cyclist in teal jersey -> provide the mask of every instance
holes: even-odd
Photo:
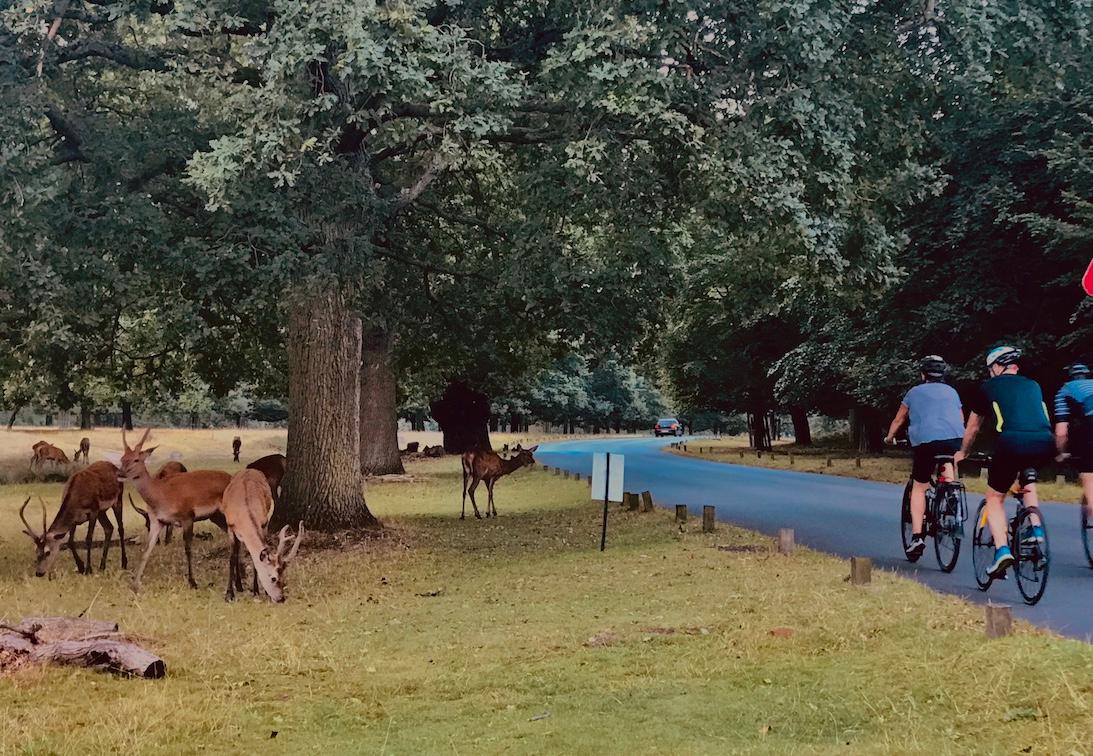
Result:
[[[1069,456],[1079,473],[1083,489],[1085,504],[1093,516],[1093,379],[1088,366],[1082,363],[1074,363],[1067,368],[1068,380],[1055,396],[1055,429],[1057,449],[1061,458]]]
[[[987,519],[996,548],[994,561],[987,571],[994,578],[1002,577],[1014,559],[1007,542],[1007,523],[1004,506],[1005,496],[1019,476],[1026,506],[1035,508],[1038,502],[1034,476],[1026,476],[1026,472],[1049,462],[1055,456],[1055,444],[1050,425],[1050,420],[1039,383],[1018,374],[1021,351],[1011,346],[1000,346],[990,351],[985,361],[991,377],[983,383],[973,399],[961,449],[956,456],[957,463],[966,457],[984,421],[988,421],[997,433],[992,463],[988,474]],[[1033,515],[1033,529],[1026,538],[1044,541],[1044,531],[1037,516]]]

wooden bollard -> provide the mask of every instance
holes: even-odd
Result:
[[[791,466],[795,464],[794,460],[794,456],[791,452],[788,456],[789,456],[789,463]]]
[[[1057,485],[1064,485],[1066,482],[1066,478],[1065,474],[1060,474],[1056,476],[1056,481],[1055,481]]]
[[[570,473],[568,470],[564,470],[563,473],[563,478],[567,480],[570,479]]]
[[[1006,605],[988,604],[985,608],[985,613],[986,625],[985,629],[987,637],[993,639],[1010,635],[1012,631],[1012,616],[1010,606]]]
[[[682,448],[685,453],[688,449],[687,445],[685,444],[683,444]]]
[[[740,451],[739,454],[740,459],[744,459],[745,453],[744,451]]]
[[[787,528],[782,528],[779,530],[778,545],[778,552],[784,555],[789,555],[793,552],[795,544],[795,534],[793,529]]]
[[[624,497],[628,511],[639,511],[639,499],[637,493],[625,492]]]
[[[688,513],[687,506],[682,504],[677,504],[675,507],[675,521],[681,523],[686,522]]]
[[[861,456],[857,456],[859,457],[856,457],[856,466],[857,468],[861,468],[862,464]]]
[[[646,490],[641,493],[641,512],[649,512],[653,511],[654,507],[653,499],[650,491]]]
[[[762,452],[759,450],[757,450],[756,453],[756,459],[761,459],[762,457]]]
[[[711,505],[703,505],[703,532],[714,532],[715,528],[715,508]]]
[[[864,585],[871,582],[871,570],[872,566],[871,559],[860,557],[851,557],[851,567],[850,582],[855,585]]]
[[[555,476],[557,476],[561,474],[561,469],[556,467],[552,469],[552,471]]]
[[[833,466],[833,462],[832,458],[828,457],[826,462],[826,466],[830,468],[831,467]]]

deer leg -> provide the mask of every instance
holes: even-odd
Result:
[[[476,519],[481,519],[482,517],[477,507],[475,497],[475,491],[481,479],[475,478],[472,481],[468,491],[472,504],[473,509]]]
[[[121,494],[119,493],[117,500],[113,506],[114,518],[117,524],[121,554],[121,565],[122,569],[127,569],[128,563],[126,550],[123,506]]]
[[[113,535],[114,528],[107,515],[105,510],[98,514],[97,518],[104,532],[104,541],[100,565],[100,573],[106,570],[107,558]]]
[[[236,570],[239,547],[239,543],[234,534],[229,533],[230,548],[229,559],[229,576],[228,583],[225,595],[225,601],[233,601],[235,598],[235,586],[237,578]]]
[[[488,495],[489,493],[488,499],[489,503],[488,508],[492,510],[492,516],[496,518],[497,514],[494,502],[494,488],[495,480],[491,480],[487,483]]]
[[[75,525],[70,530],[68,536],[68,547],[73,557],[79,574],[84,574],[85,569],[84,565],[79,556],[75,541]]]
[[[184,525],[183,535],[184,547],[186,559],[188,584],[193,589],[197,589],[197,584],[194,578],[192,568],[192,553],[193,525],[192,521]]]
[[[86,569],[85,574],[89,575],[93,573],[91,556],[93,535],[96,524],[96,517],[92,516],[87,523],[87,529],[85,538],[86,560]]]
[[[462,506],[460,520],[465,519],[465,507],[467,496],[467,470],[465,464],[462,469],[463,475],[463,489]]]
[[[155,516],[151,515],[149,518],[149,523],[148,540],[143,554],[132,582],[132,587],[135,592],[139,592],[141,588],[141,579],[151,554],[158,542],[161,531],[163,526]]]
[[[172,526],[168,525],[164,527],[163,542],[166,545],[171,543],[173,530]]]

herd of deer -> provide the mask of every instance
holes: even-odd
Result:
[[[192,566],[193,523],[206,519],[226,531],[230,543],[229,578],[225,598],[230,601],[241,588],[243,571],[239,562],[240,543],[248,550],[254,569],[253,593],[257,594],[259,583],[273,602],[284,601],[284,567],[296,556],[304,534],[302,522],[291,536],[287,525],[279,531],[276,549],[267,547],[267,525],[278,497],[287,459],[278,453],[257,460],[235,475],[219,470],[188,471],[180,462],[167,462],[153,477],[145,463],[156,447],[143,448],[151,429],[147,429],[135,447],[129,447],[124,430],[122,436],[124,451],[117,465],[104,461],[95,462],[71,474],[64,487],[59,511],[48,526],[45,504],[39,499],[42,509],[42,532],[37,532],[25,518],[29,496],[19,511],[26,533],[36,544],[36,576],[47,575],[66,538],[79,573],[90,573],[92,541],[96,523],[101,524],[105,533],[99,569],[104,571],[114,529],[106,512],[112,510],[119,534],[122,569],[127,568],[122,500],[124,483],[133,484],[148,507],[142,510],[130,501],[133,508],[145,518],[149,538],[133,580],[134,589],[139,591],[144,570],[162,534],[167,543],[171,527],[182,528],[189,586],[196,589]],[[68,462],[62,450],[43,441],[34,445],[33,464],[49,460]],[[75,528],[86,523],[86,565],[79,557],[75,541]],[[85,462],[89,444],[86,438],[80,445]]]

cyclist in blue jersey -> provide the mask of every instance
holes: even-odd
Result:
[[[901,426],[909,419],[908,438],[913,450],[912,483],[910,498],[912,537],[906,549],[907,558],[914,562],[921,556],[926,547],[923,523],[926,504],[926,493],[936,466],[935,457],[939,455],[953,455],[960,449],[964,428],[963,417],[959,395],[954,388],[943,382],[949,367],[942,358],[931,354],[920,362],[921,383],[907,392],[890,426],[885,442],[892,443]],[[953,465],[945,465],[944,474],[950,480],[954,479]]]
[[[982,384],[973,399],[961,450],[956,455],[957,463],[967,455],[984,421],[989,420],[997,433],[987,484],[987,518],[996,548],[994,561],[987,571],[994,578],[1002,577],[1015,560],[1007,543],[1007,523],[1004,506],[1005,496],[1019,476],[1026,506],[1035,508],[1038,502],[1034,477],[1025,473],[1051,461],[1055,454],[1055,444],[1041,387],[1034,381],[1018,374],[1021,351],[1009,345],[994,348],[987,354],[986,363],[990,378]],[[1044,531],[1038,517],[1033,513],[1032,520],[1034,526],[1028,534],[1021,534],[1024,540],[1045,541]]]
[[[1055,396],[1055,432],[1056,444],[1060,457],[1067,455],[1071,458],[1080,475],[1086,505],[1093,516],[1093,379],[1088,366],[1082,363],[1075,363],[1067,368],[1068,380]]]

